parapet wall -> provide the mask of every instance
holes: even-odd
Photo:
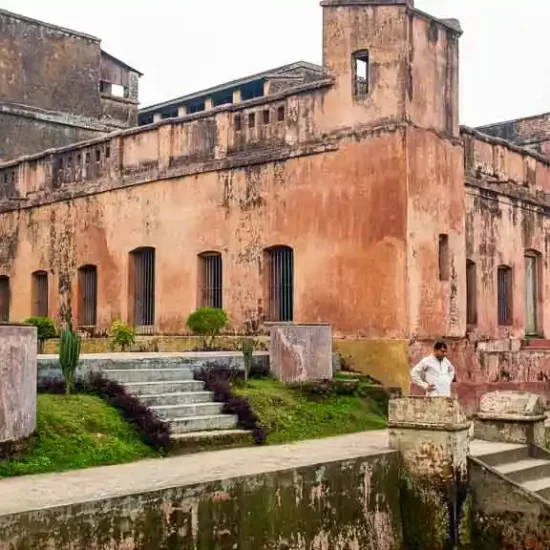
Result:
[[[79,548],[90,550],[105,548],[116,550],[175,548],[183,550],[212,550],[216,548],[237,548],[241,550],[257,550],[271,548],[305,550],[343,550],[353,548],[371,548],[379,550],[400,550],[402,546],[399,501],[397,453],[385,451],[377,455],[237,478],[188,484],[184,486],[83,503],[0,516],[0,550],[65,550]]]

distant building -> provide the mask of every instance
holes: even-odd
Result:
[[[105,135],[114,130],[135,126],[137,122],[139,72],[100,49],[100,39],[91,36],[25,17],[0,9],[0,161]]]
[[[533,389],[549,393],[550,360],[550,202],[550,158],[522,146],[546,139],[533,124],[510,130],[460,128],[458,108],[458,44],[461,31],[457,20],[439,20],[414,8],[412,0],[324,0],[323,67],[298,63],[140,110],[140,126],[0,165],[0,187],[0,318],[20,320],[31,315],[49,315],[63,322],[71,318],[88,332],[102,334],[120,317],[142,334],[185,334],[185,318],[198,306],[224,307],[236,332],[260,331],[268,321],[325,322],[333,325],[336,349],[356,368],[388,384],[408,385],[410,364],[429,351],[435,338],[447,338],[457,370],[457,391],[464,403],[473,407],[480,394],[493,387]],[[81,115],[102,117],[117,100],[95,96],[82,78],[82,95],[59,98],[41,108],[59,109],[62,103]],[[77,52],[100,51],[97,42],[71,37]],[[33,104],[21,87],[11,101]],[[35,71],[49,72],[44,53]],[[129,87],[138,73],[126,68]],[[94,82],[106,78],[95,64]],[[71,81],[80,82],[80,68]]]

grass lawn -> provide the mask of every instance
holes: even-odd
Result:
[[[33,437],[31,447],[27,454],[18,460],[10,461],[0,461],[0,477],[59,471],[128,462],[148,457],[157,456],[155,452],[143,443],[134,428],[123,420],[117,411],[99,398],[86,395],[63,396],[43,394],[38,396],[37,419],[37,431]]]
[[[323,398],[315,398],[307,396],[300,389],[290,388],[273,379],[249,380],[248,386],[234,388],[235,393],[248,399],[254,411],[259,417],[262,427],[267,430],[267,444],[276,444],[332,436],[362,431],[386,428],[386,420],[374,402],[368,398],[356,396],[334,396]]]

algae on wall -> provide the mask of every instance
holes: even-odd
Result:
[[[260,550],[264,549],[339,550],[358,548],[369,550],[402,550],[401,520],[399,502],[397,453],[382,453],[381,455],[215,482],[165,490],[102,501],[0,517],[0,550],[130,549],[143,550],[214,550],[219,549]]]

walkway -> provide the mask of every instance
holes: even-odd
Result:
[[[16,513],[44,508],[74,504],[199,483],[289,469],[393,452],[388,448],[388,433],[383,430],[278,446],[255,447],[202,453],[170,458],[149,460],[120,465],[95,468],[56,474],[47,474],[0,480],[0,515]]]

